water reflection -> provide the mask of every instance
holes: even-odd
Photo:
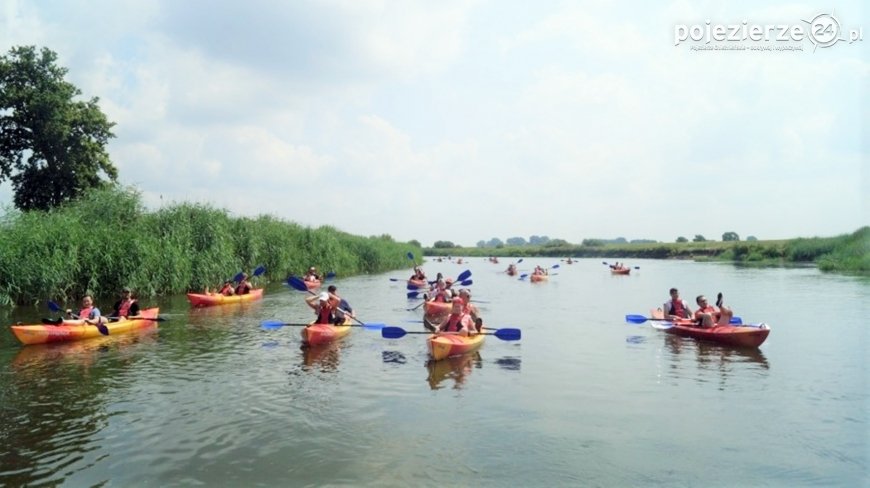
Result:
[[[127,384],[124,379],[141,357],[141,345],[154,345],[157,341],[156,328],[144,332],[65,343],[23,346],[9,363],[15,374],[4,375],[0,380],[0,411],[4,420],[2,434],[4,448],[0,453],[0,486],[58,485],[79,471],[91,469],[109,454],[102,454],[85,463],[80,461],[102,447],[101,431],[106,428],[113,413],[110,407],[118,388]]]
[[[521,367],[521,359],[517,357],[504,357],[495,360],[496,365],[503,369],[511,371],[519,371]]]
[[[308,345],[301,347],[303,358],[303,365],[305,370],[311,370],[318,366],[321,372],[335,372],[338,370],[341,346],[341,341],[334,341],[325,344],[315,345],[312,346]]]
[[[769,362],[762,351],[756,348],[742,348],[717,344],[668,334],[664,334],[665,345],[670,352],[676,366],[690,355],[694,356],[698,366],[698,370],[702,372],[715,372],[719,374],[720,380],[720,389],[724,389],[731,376],[737,374],[745,376],[746,369],[767,375],[770,368]]]
[[[478,350],[472,353],[451,357],[436,361],[430,359],[426,364],[428,375],[427,380],[432,390],[444,388],[441,383],[448,378],[454,381],[453,389],[461,389],[473,368],[482,368],[481,356]]]

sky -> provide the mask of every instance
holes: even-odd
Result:
[[[725,231],[765,239],[840,235],[868,225],[870,177],[870,18],[866,2],[673,1],[669,2],[450,0],[431,2],[360,0],[214,2],[198,0],[3,0],[0,4],[0,55],[14,46],[33,45],[53,50],[84,98],[99,97],[101,110],[116,124],[108,149],[122,184],[138,187],[149,209],[183,201],[206,203],[240,216],[270,215],[309,226],[328,225],[363,236],[388,234],[401,241],[415,239],[427,246],[440,239],[471,247],[482,239],[541,236],[578,243],[587,238],[653,239],[670,243],[680,236],[720,240]],[[806,31],[781,40],[706,38],[745,25],[802,27]],[[0,204],[12,204],[9,182],[0,184]]]

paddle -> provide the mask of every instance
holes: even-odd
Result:
[[[287,279],[286,283],[293,288],[299,291],[307,292],[313,295],[317,295],[317,293],[307,289],[306,285],[299,277],[292,276]],[[339,308],[338,310],[340,310],[360,325],[366,328],[375,329],[383,328],[386,325],[382,323],[369,323],[369,324],[362,322],[345,310]]]
[[[381,329],[382,337],[389,339],[397,339],[402,337],[407,334],[422,334],[431,335],[431,332],[425,331],[407,331],[400,327],[388,326]],[[521,330],[513,328],[503,328],[501,329],[497,329],[492,333],[480,333],[483,335],[493,335],[502,340],[508,341],[521,340]]]
[[[98,320],[98,324],[86,324],[89,325],[95,325],[101,334],[107,336],[109,335],[109,329],[103,324]],[[59,312],[63,313],[64,311],[61,307],[54,302],[49,300],[48,305],[49,309],[54,312]],[[71,314],[74,318],[79,319],[80,317],[74,314]],[[60,318],[60,323],[62,323],[64,319]],[[58,323],[53,325],[59,325]]]
[[[268,320],[261,322],[262,329],[275,329],[286,326],[308,326],[313,324],[307,323],[286,323],[274,320]],[[387,324],[371,323],[366,324],[362,323],[360,324],[347,324],[348,326],[355,327],[363,327],[368,329],[379,330],[385,327]]]
[[[626,315],[625,318],[626,322],[637,324],[641,324],[647,321],[657,321],[670,322],[672,319],[658,318],[651,318],[640,315]],[[742,318],[735,316],[730,319],[730,325],[742,325]]]
[[[614,265],[609,264],[606,262],[602,262],[602,264],[610,266],[613,270],[614,269],[617,267]],[[639,270],[640,268],[639,266],[635,266],[634,269]],[[620,267],[628,268],[630,267],[627,267],[622,266]]]

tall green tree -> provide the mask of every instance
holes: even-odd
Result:
[[[109,139],[115,136],[110,130],[115,124],[109,121],[99,108],[96,96],[86,102],[73,100],[82,93],[78,88],[64,79],[68,70],[57,65],[57,54],[44,47],[38,53],[35,46],[19,46],[11,48],[7,55],[0,57],[0,184],[8,178],[13,186],[15,207],[24,210],[38,209],[45,210],[77,198],[90,188],[101,187],[117,180],[117,170],[111,162],[106,147]]]

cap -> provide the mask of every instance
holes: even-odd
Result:
[[[326,292],[321,292],[319,296],[319,300],[322,301],[328,301],[329,299],[329,294]]]

